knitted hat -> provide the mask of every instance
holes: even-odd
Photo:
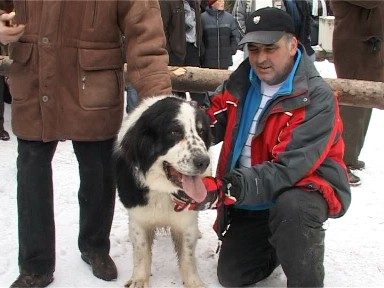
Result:
[[[211,6],[218,0],[208,0],[208,5]]]

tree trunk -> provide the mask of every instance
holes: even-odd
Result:
[[[328,83],[339,99],[340,104],[344,105],[371,108],[376,108],[384,110],[384,83],[382,82],[342,79],[331,79],[325,78],[325,81]],[[176,91],[203,92],[210,91],[215,91],[217,87],[223,83],[230,75],[232,71],[224,70],[212,69],[193,67],[179,67],[169,66],[173,89]],[[0,75],[7,75],[9,67],[12,62],[7,56],[0,57]]]
[[[384,110],[384,82],[379,82],[343,79],[333,79],[325,78],[324,80],[328,83],[339,99],[340,104],[344,105],[371,108],[376,108]],[[187,91],[194,92],[215,91],[218,86],[226,79],[230,76],[231,72],[232,71],[192,67],[170,67],[169,68],[171,75],[172,83],[174,91]]]

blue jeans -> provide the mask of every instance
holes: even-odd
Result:
[[[126,113],[130,113],[137,105],[139,101],[139,97],[137,92],[135,88],[133,86],[129,85],[126,88],[127,98]]]

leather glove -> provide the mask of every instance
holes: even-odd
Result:
[[[239,194],[239,191],[233,191],[233,184],[226,179],[220,179],[212,177],[206,177],[202,179],[207,191],[207,195],[205,199],[201,202],[197,202],[189,197],[184,191],[180,190],[176,193],[171,194],[171,198],[175,204],[174,211],[181,211],[186,209],[191,210],[197,211],[210,209],[214,208],[218,208],[224,205],[233,205],[237,201],[236,194]]]

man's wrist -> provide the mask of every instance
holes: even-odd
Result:
[[[240,188],[239,181],[235,175],[231,174],[230,174],[224,178],[224,183],[225,187],[224,188],[224,192],[227,197],[232,197],[236,199],[238,201],[240,198],[241,193]]]

